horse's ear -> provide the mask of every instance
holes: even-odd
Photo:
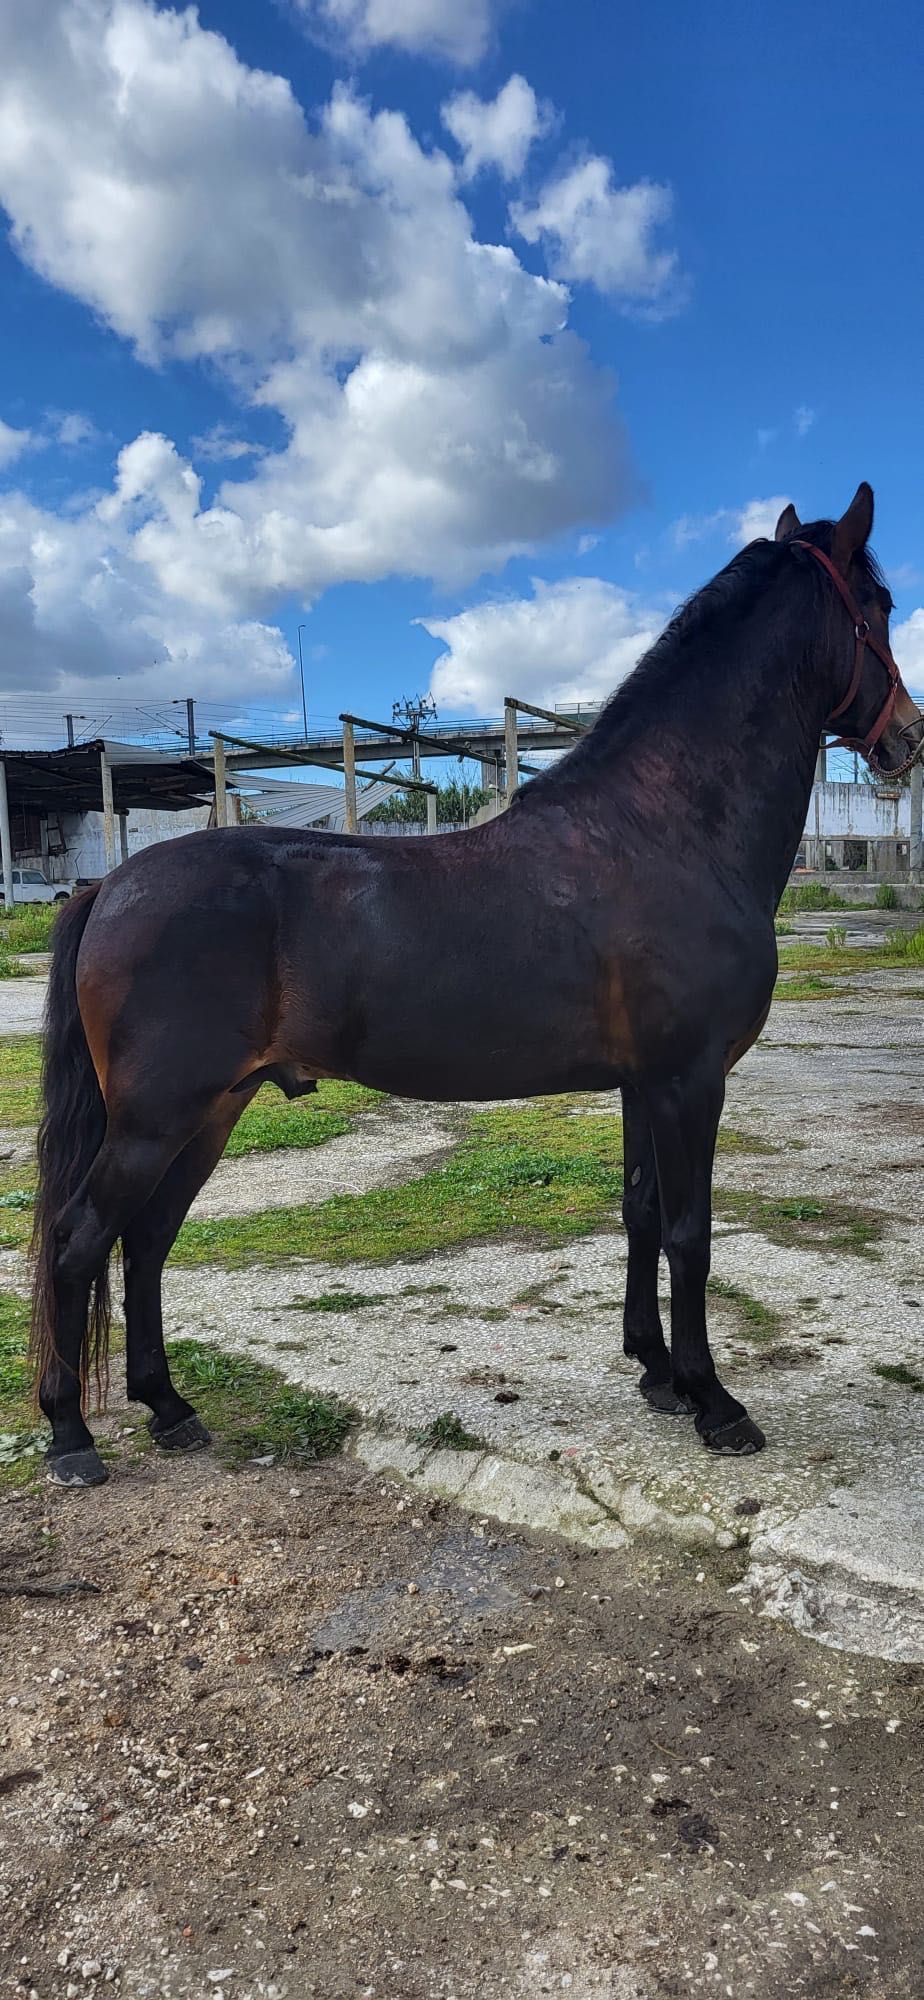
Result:
[[[775,534],[775,541],[780,542],[787,539],[798,532],[802,525],[794,506],[790,503],[782,512],[776,525]]]
[[[842,572],[846,572],[853,557],[864,548],[872,531],[874,510],[874,498],[872,488],[865,480],[860,485],[846,512],[835,525],[832,552],[835,561]]]

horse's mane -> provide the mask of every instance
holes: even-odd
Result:
[[[831,520],[800,526],[796,535],[781,543],[761,538],[744,547],[725,567],[680,606],[664,630],[605,705],[591,727],[566,754],[515,794],[514,804],[525,808],[535,795],[537,804],[550,787],[584,779],[611,759],[615,750],[664,720],[669,706],[672,728],[682,732],[693,721],[702,700],[702,672],[714,665],[714,649],[719,642],[733,654],[736,674],[745,677],[749,662],[744,628],[756,602],[783,567],[796,553],[815,590],[818,615],[827,621],[835,607],[834,593],[811,558],[791,549],[789,541],[804,539],[830,553],[835,528]],[[855,560],[865,567],[870,587],[884,589],[885,581],[875,556],[868,547]],[[700,642],[708,642],[712,660],[705,659]]]

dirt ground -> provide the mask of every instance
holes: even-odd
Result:
[[[306,1470],[276,1465],[230,1473],[208,1454],[172,1463],[148,1454],[100,1492],[33,1491],[6,1497],[0,1510],[0,1816],[0,1993],[55,2000],[100,1994],[282,2000],[477,2000],[567,1992],[573,2000],[662,2000],[688,1994],[916,1999],[924,1987],[924,1668],[889,1666],[824,1650],[727,1597],[734,1555],[701,1557],[653,1543],[602,1552],[498,1528],[339,1459]]]

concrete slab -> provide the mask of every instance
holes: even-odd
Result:
[[[47,977],[30,975],[25,978],[0,981],[0,1034],[33,1034],[41,1031],[47,981]]]

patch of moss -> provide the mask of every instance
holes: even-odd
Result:
[[[716,1188],[714,1195],[714,1212],[725,1220],[734,1221],[785,1247],[809,1245],[874,1258],[885,1230],[885,1218],[876,1211],[841,1202],[822,1201],[812,1196],[770,1197],[753,1191]]]
[[[746,1336],[756,1341],[777,1340],[783,1326],[782,1316],[775,1310],[733,1283],[711,1275],[707,1284],[708,1291],[713,1297],[720,1298],[733,1307]]]
[[[914,1394],[924,1394],[924,1378],[915,1369],[904,1363],[895,1364],[873,1364],[872,1372],[882,1379],[896,1386],[904,1387]]]

